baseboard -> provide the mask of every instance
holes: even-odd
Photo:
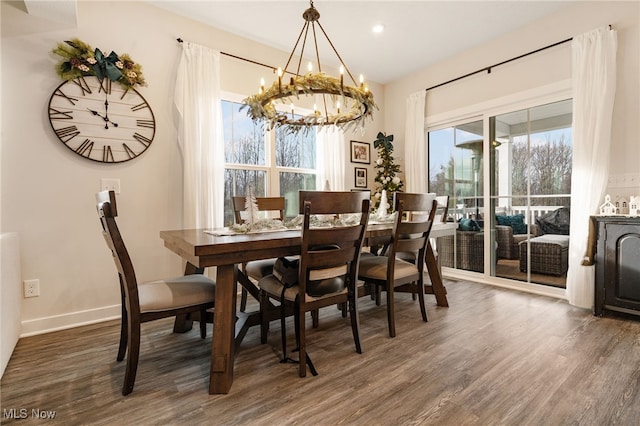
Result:
[[[41,334],[92,324],[121,318],[121,304],[111,306],[59,315],[22,321],[22,330],[20,338]]]

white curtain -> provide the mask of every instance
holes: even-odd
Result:
[[[316,139],[318,156],[318,178],[316,184],[316,189],[321,190],[325,190],[327,181],[331,191],[345,191],[345,154],[346,150],[344,134],[340,129],[334,126],[323,126],[317,133]]]
[[[426,91],[422,90],[412,94],[407,98],[406,105],[405,145],[405,187],[407,192],[420,193],[427,193],[427,188],[428,176],[427,149],[425,135],[425,111]]]
[[[592,308],[594,301],[594,285],[595,273],[594,266],[583,266],[582,263],[587,249],[589,228],[589,216],[597,213],[598,207],[602,202],[608,177],[612,114],[616,87],[616,60],[617,38],[615,30],[604,27],[574,37],[572,45],[573,115],[573,156],[571,210],[570,217],[571,229],[569,251],[569,267],[566,286],[568,300],[573,305],[585,308]]]
[[[174,99],[178,115],[178,140],[182,155],[183,163],[183,227],[188,228],[214,228],[223,226],[224,204],[224,147],[219,76],[220,76],[220,52],[201,45],[184,42],[181,60],[178,68]]]

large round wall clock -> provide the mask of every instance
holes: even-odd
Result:
[[[105,163],[120,163],[134,159],[147,150],[153,141],[155,133],[155,118],[150,106],[141,94],[133,88],[127,88],[106,78],[101,80],[94,76],[85,76],[66,81],[56,88],[50,97],[48,111],[51,126],[60,142],[77,155],[93,161]]]

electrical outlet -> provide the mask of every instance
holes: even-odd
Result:
[[[40,295],[40,284],[39,279],[32,279],[30,280],[25,280],[23,281],[24,287],[24,297],[27,298],[32,297],[36,297]]]
[[[102,178],[101,181],[101,190],[104,191],[113,191],[117,194],[120,194],[120,179],[114,178]]]

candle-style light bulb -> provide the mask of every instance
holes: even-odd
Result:
[[[294,105],[295,104],[291,103],[291,117],[293,121],[294,118]]]
[[[282,74],[282,70],[279,66],[277,70],[278,82],[278,92],[281,92],[282,78],[283,72]]]
[[[313,107],[314,114],[318,114],[318,112],[316,104],[314,104]]]
[[[364,78],[362,74],[360,74],[359,81],[361,86],[363,86],[364,82]]]
[[[336,102],[337,114],[340,114],[340,102],[338,101]]]
[[[312,62],[310,61],[309,60],[308,67],[308,71],[311,72],[313,68],[312,66]]]
[[[344,67],[342,64],[340,67],[340,81],[341,89],[345,88],[344,87]]]
[[[260,92],[263,93],[264,93],[264,89],[265,83],[264,78],[261,78],[260,83]]]

